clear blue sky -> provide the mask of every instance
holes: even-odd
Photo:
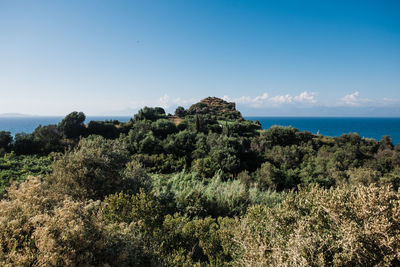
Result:
[[[180,1],[153,0],[133,1],[30,1],[0,0],[0,113],[14,112],[43,115],[63,115],[75,110],[82,111],[89,115],[130,115],[143,105],[162,106],[171,112],[178,105],[186,106],[207,96],[218,96],[235,102],[244,115],[296,115],[361,116],[400,116],[400,1],[337,0],[299,1],[217,1],[184,0]]]

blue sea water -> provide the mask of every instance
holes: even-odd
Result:
[[[263,129],[267,129],[273,125],[290,126],[297,128],[301,131],[304,130],[317,134],[317,133],[328,136],[339,136],[346,133],[356,132],[362,137],[380,140],[382,136],[391,135],[394,144],[400,144],[400,118],[349,118],[327,117],[244,117],[250,120],[259,120]],[[14,135],[21,132],[30,133],[39,125],[58,124],[64,117],[0,117],[0,131],[9,131]],[[130,116],[88,116],[86,122],[93,120],[118,120],[124,122],[129,121]]]
[[[301,131],[305,130],[316,134],[318,133],[322,135],[333,137],[352,132],[358,133],[361,137],[379,140],[384,136],[387,135],[391,136],[394,144],[400,144],[400,118],[383,118],[345,117],[347,118],[341,117],[246,117],[246,119],[253,120],[259,120],[264,130],[274,125],[291,126],[300,130]]]
[[[37,126],[41,125],[43,126],[51,124],[57,124],[65,117],[61,116],[42,117],[40,116],[31,116],[27,117],[0,117],[0,131],[9,131],[12,135],[23,132],[26,133],[30,133],[34,131]],[[122,122],[129,121],[131,117],[127,116],[87,116],[85,123],[87,123],[90,121],[118,120]]]

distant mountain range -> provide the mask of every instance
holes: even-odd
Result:
[[[2,113],[1,115],[0,113],[0,117],[28,117],[32,116],[32,115],[17,113]]]

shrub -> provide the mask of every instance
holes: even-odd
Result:
[[[157,200],[153,196],[152,194],[146,194],[142,189],[137,195],[129,195],[121,193],[116,193],[105,198],[105,202],[104,215],[107,220],[112,223],[120,223],[122,222],[127,223],[136,222],[143,231],[152,231],[153,229],[161,224],[163,215],[161,207]]]
[[[129,155],[125,145],[121,140],[107,140],[98,136],[93,137],[81,140],[76,148],[66,152],[64,155],[60,155],[52,164],[53,173],[47,179],[49,184],[56,190],[64,194],[70,195],[75,199],[102,199],[107,195],[126,190],[130,182],[122,175],[122,171],[129,160]]]
[[[33,175],[39,175],[43,176],[51,172],[51,160],[52,160],[50,156],[41,157],[34,155],[22,155],[18,156],[13,153],[9,153],[0,158],[0,199],[6,196],[6,187],[10,186],[12,181],[20,182],[25,180],[28,176]]]
[[[18,186],[14,184],[9,190],[9,199],[0,201],[0,266],[119,266],[133,266],[154,265],[156,259],[146,244],[146,239],[135,224],[106,224],[101,212],[102,208],[100,201],[86,201],[80,202],[72,200],[69,196],[61,195],[48,190],[38,178],[31,178]]]
[[[370,266],[394,266],[400,264],[400,238],[400,193],[394,191],[389,187],[364,186],[360,185],[356,188],[346,186],[334,189],[325,189],[315,186],[300,190],[298,194],[290,193],[281,204],[270,208],[263,205],[251,207],[235,231],[234,238],[241,249],[237,260],[239,265],[258,266],[264,265],[281,266]]]

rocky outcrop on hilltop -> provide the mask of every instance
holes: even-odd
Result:
[[[236,105],[232,102],[228,102],[220,98],[214,97],[208,97],[193,105],[186,111],[188,115],[204,114],[208,114],[218,119],[231,120],[244,120],[240,112],[236,110]]]

